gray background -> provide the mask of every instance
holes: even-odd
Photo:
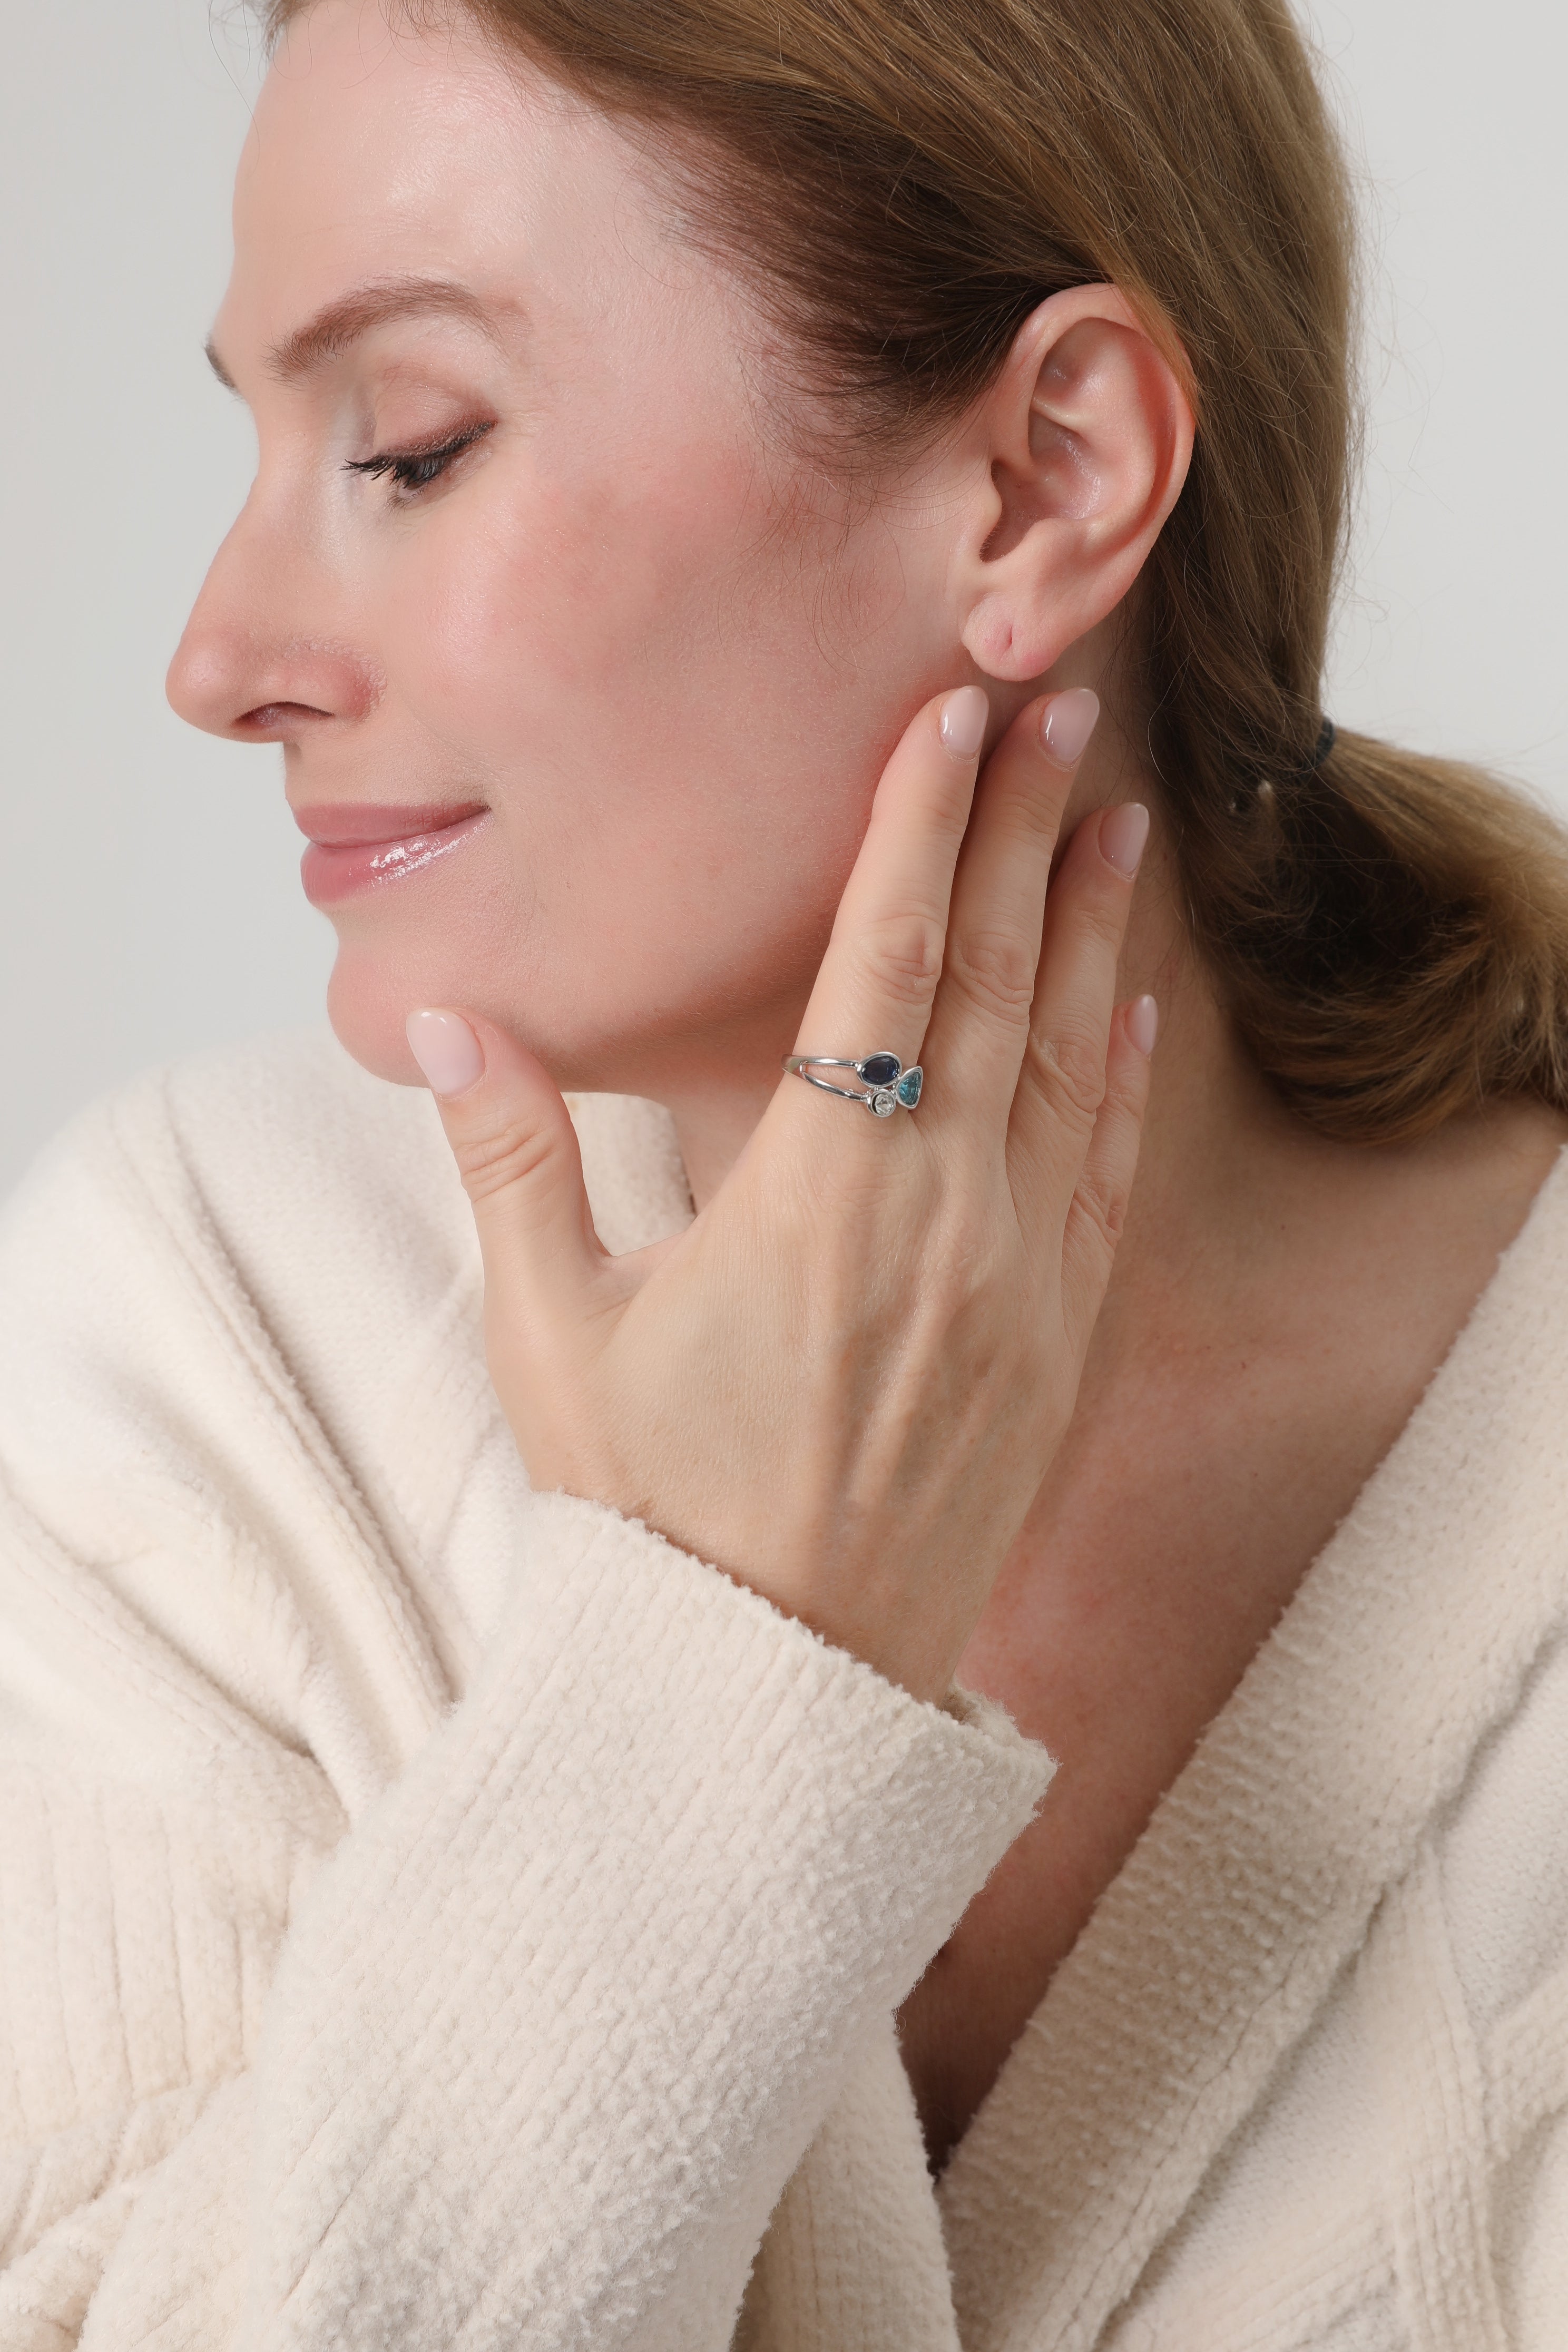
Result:
[[[0,390],[5,741],[0,760],[0,980],[12,1055],[0,1107],[0,1188],[74,1107],[128,1072],[194,1046],[319,1014],[331,934],[303,902],[275,751],[228,747],[184,730],[162,702],[162,674],[207,560],[245,492],[253,449],[244,413],[215,386],[199,353],[226,270],[227,189],[256,66],[243,18],[209,23],[208,0],[56,0],[11,12],[0,100],[0,297],[6,344]],[[1311,14],[1364,174],[1373,281],[1368,365],[1373,397],[1355,587],[1341,617],[1328,707],[1344,720],[1415,744],[1484,756],[1524,779],[1568,815],[1568,439],[1560,424],[1568,357],[1561,247],[1568,217],[1568,142],[1561,134],[1568,18],[1544,0],[1321,0]]]

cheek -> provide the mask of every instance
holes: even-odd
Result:
[[[379,633],[389,678],[424,740],[439,745],[447,772],[496,807],[508,856],[539,919],[581,900],[589,876],[602,917],[628,941],[651,908],[677,916],[705,894],[704,929],[718,941],[730,908],[751,936],[762,917],[829,907],[863,823],[880,725],[859,642],[868,597],[862,566],[844,565],[840,533],[816,546],[758,497],[755,463],[742,452],[600,481],[536,468],[434,509],[390,572]]]
[[[729,480],[710,470],[698,503],[646,483],[608,485],[536,475],[501,484],[484,504],[454,498],[420,536],[416,557],[401,570],[387,614],[388,667],[421,722],[480,761],[499,783],[519,758],[576,769],[596,757],[647,759],[652,746],[693,703],[711,711],[717,677],[730,666],[758,592],[734,557],[743,523],[746,485],[737,467]]]
[[[346,924],[333,1012],[342,1034],[359,1017],[401,1055],[386,1005],[466,1001],[529,1037],[567,1084],[632,1085],[660,1047],[760,1023],[774,1050],[819,957],[884,758],[912,708],[939,684],[904,603],[900,565],[882,553],[847,559],[841,530],[816,539],[759,509],[753,466],[692,461],[673,490],[648,478],[602,484],[521,471],[432,508],[383,567],[374,625],[404,744],[451,790],[489,799],[498,818],[483,878],[477,861],[445,887]]]

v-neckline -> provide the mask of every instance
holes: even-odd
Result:
[[[1458,1785],[1477,1740],[1517,1690],[1559,1587],[1549,1578],[1504,1627],[1478,1608],[1477,1564],[1507,1547],[1512,1520],[1560,1458],[1568,1307],[1568,1148],[1563,1149],[1424,1394],[1177,1777],[1063,1961],[936,2183],[965,2352],[1088,2352],[1286,2053],[1304,2031],[1384,1889],[1408,1864],[1433,1808]],[[1521,1528],[1509,1567],[1528,1581],[1534,1561]],[[1563,1462],[1561,1511],[1568,1527],[1568,1459]]]
[[[1458,1790],[1478,1743],[1512,1704],[1548,1626],[1564,1609],[1564,1570],[1542,1552],[1542,1526],[1568,1527],[1568,1147],[1562,1150],[1432,1381],[1154,1813],[1067,1957],[935,2185],[964,2352],[1089,2352],[1273,2072],[1308,2028],[1385,1890],[1409,1867],[1435,1811]],[[692,1210],[669,1114],[637,1097],[574,1098],[588,1187],[607,1247],[629,1250],[689,1222]]]

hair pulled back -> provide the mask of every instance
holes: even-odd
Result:
[[[1490,1097],[1528,1095],[1568,1108],[1568,869],[1563,835],[1527,800],[1478,772],[1342,730],[1316,766],[1324,648],[1343,539],[1354,440],[1355,219],[1347,170],[1302,38],[1282,0],[460,0],[468,16],[580,94],[624,118],[693,135],[702,217],[761,282],[844,410],[845,447],[891,448],[957,415],[998,373],[1017,328],[1041,299],[1073,285],[1110,280],[1126,292],[1189,383],[1199,424],[1190,477],[1146,566],[1141,619],[1149,740],[1193,933],[1250,1052],[1289,1103],[1323,1131],[1356,1142],[1413,1139]],[[310,0],[272,0],[273,35]]]

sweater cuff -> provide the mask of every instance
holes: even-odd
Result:
[[[652,1735],[680,1774],[708,1772],[710,1801],[723,1811],[742,1806],[752,1790],[767,1814],[787,1778],[790,1809],[812,1815],[823,1837],[837,1843],[863,1825],[871,1841],[866,1857],[880,1905],[896,1851],[887,1841],[904,1841],[908,1927],[921,1946],[940,1920],[934,1950],[1037,1809],[1057,1768],[1043,1746],[1022,1736],[1001,1706],[954,1684],[940,1702],[922,1700],[744,1585],[612,1508],[556,1491],[531,1498],[526,1572],[491,1669],[513,1674],[552,1664],[552,1679],[580,1677],[577,1707],[632,1752]]]

